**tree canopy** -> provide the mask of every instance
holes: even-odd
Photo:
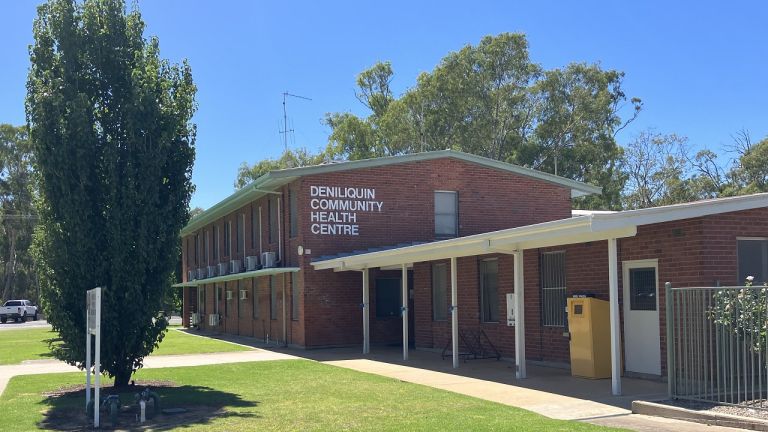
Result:
[[[2,277],[2,286],[0,290],[0,301],[16,298],[30,299],[37,301],[37,280],[33,262],[29,248],[31,243],[33,230],[37,217],[33,208],[34,190],[31,151],[26,127],[17,127],[7,124],[0,124],[0,233],[0,259],[3,264],[0,270]]]
[[[144,24],[138,9],[127,10],[123,0],[50,0],[39,7],[33,30],[35,43],[30,47],[31,65],[27,86],[26,110],[40,196],[37,206],[41,222],[35,234],[35,249],[47,317],[65,343],[53,351],[57,358],[82,367],[85,356],[85,290],[102,286],[102,362],[104,371],[115,378],[115,385],[124,385],[163,336],[167,323],[161,312],[167,300],[180,247],[179,232],[188,219],[195,134],[191,118],[195,110],[195,88],[188,63],[174,65],[160,58],[158,39],[144,38]]]
[[[357,159],[435,150],[454,149],[553,173],[577,180],[601,185],[605,191],[601,197],[587,198],[583,205],[590,207],[620,208],[620,192],[625,180],[617,165],[621,152],[614,135],[635,118],[643,105],[638,98],[628,99],[621,88],[623,73],[602,68],[594,64],[573,63],[563,68],[547,70],[530,60],[526,36],[516,33],[503,33],[497,36],[487,36],[476,46],[469,45],[446,56],[433,71],[422,73],[414,86],[399,97],[394,96],[390,86],[394,73],[390,63],[378,63],[358,76],[358,98],[371,112],[365,119],[349,113],[330,113],[325,120],[331,128],[327,154],[333,158]],[[630,117],[622,120],[620,112],[625,105],[631,105]]]

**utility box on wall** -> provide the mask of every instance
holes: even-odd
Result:
[[[570,345],[571,371],[573,376],[589,378],[611,378],[610,325],[609,302],[595,298],[583,297],[582,298],[567,298],[568,316],[568,322],[570,334]]]
[[[515,326],[515,293],[506,293],[507,316],[507,326]]]

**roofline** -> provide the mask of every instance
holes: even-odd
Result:
[[[174,284],[171,286],[175,288],[184,287],[195,287],[200,285],[211,284],[244,279],[255,277],[274,275],[278,274],[299,272],[301,268],[295,267],[274,267],[252,271],[226,275],[203,279],[198,279]]]
[[[512,253],[527,249],[635,236],[638,226],[695,218],[737,211],[768,207],[768,193],[758,194],[717,199],[605,214],[592,214],[502,230],[419,245],[317,261],[310,263],[315,269],[356,270],[383,265],[392,265],[456,257],[500,253]]]
[[[190,234],[250,202],[261,197],[283,185],[301,177],[334,172],[376,167],[444,158],[451,158],[473,163],[487,167],[544,181],[562,186],[571,189],[571,197],[577,197],[602,193],[602,188],[551,174],[512,164],[453,150],[434,151],[341,162],[337,163],[301,167],[270,171],[211,207],[191,220],[181,231],[182,236]]]

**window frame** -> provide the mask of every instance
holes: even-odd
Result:
[[[539,258],[540,302],[540,323],[542,327],[558,327],[563,328],[567,327],[567,315],[566,311],[567,305],[567,257],[566,250],[551,251],[541,252]],[[562,285],[547,287],[545,285],[546,278],[544,277],[545,267],[545,256],[549,256],[558,255],[562,255],[562,275],[560,279],[563,283]],[[562,292],[563,303],[560,305],[549,306],[553,310],[560,310],[560,324],[553,321],[549,322],[547,320],[548,316],[545,312],[548,306],[545,304],[546,299],[552,298],[544,295],[547,290],[553,291],[557,290]]]
[[[245,214],[243,213],[237,218],[236,229],[236,252],[238,256],[244,256],[245,248]]]
[[[226,253],[227,253],[226,257],[230,259],[232,258],[232,245],[231,238],[232,228],[232,224],[231,219],[230,221],[226,221],[225,225],[224,242],[224,248]]]
[[[217,262],[220,258],[220,227],[217,223],[214,228],[212,233],[213,239],[212,244],[213,242],[213,260]]]
[[[768,237],[736,237],[736,271],[737,285],[743,285],[746,280],[746,276],[755,276],[754,285],[761,285],[768,280]],[[740,248],[740,242],[758,242],[761,244],[762,262],[762,280],[758,280],[759,278],[754,275],[747,274],[742,271],[742,266]]]
[[[435,322],[441,322],[448,321],[449,316],[448,307],[450,303],[448,296],[448,279],[449,275],[447,263],[433,263],[431,269],[432,281],[432,320]],[[436,283],[436,273],[440,268],[443,273],[442,287],[438,287]],[[443,305],[438,304],[440,300],[435,293],[441,288],[443,292]]]
[[[493,258],[487,258],[479,260],[478,268],[480,295],[480,321],[484,324],[497,324],[500,322],[499,301],[499,260],[497,256]],[[486,307],[485,303],[488,296],[486,294],[485,279],[483,269],[485,263],[496,262],[496,277],[495,296],[493,296],[495,307],[487,307],[491,316],[486,317]],[[495,312],[495,321],[493,315]],[[488,306],[494,306],[492,304]]]
[[[459,202],[458,191],[439,190],[435,190],[433,194],[433,206],[434,230],[434,237],[440,239],[446,239],[458,237],[459,233]],[[438,213],[437,204],[437,198],[438,194],[445,195],[451,194],[454,198],[454,206],[453,213]],[[438,216],[453,216],[454,230],[452,234],[446,233],[438,232]]]

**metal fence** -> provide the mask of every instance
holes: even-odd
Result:
[[[768,390],[768,362],[766,326],[768,322],[768,288],[763,286],[674,288],[668,283],[666,287],[666,335],[669,394],[672,398],[695,400],[726,404],[748,405],[753,408],[768,409],[766,394]]]

